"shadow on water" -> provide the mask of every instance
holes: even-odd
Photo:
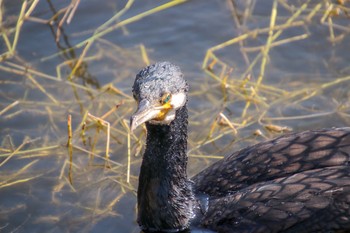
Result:
[[[130,91],[136,73],[149,62],[168,60],[182,67],[190,85],[189,175],[195,174],[204,167],[240,148],[291,129],[297,130],[350,125],[350,72],[348,47],[349,43],[349,6],[333,1],[302,3],[295,1],[278,3],[274,34],[270,33],[272,1],[261,3],[257,1],[189,1],[152,13],[148,11],[159,6],[158,1],[26,1],[18,2],[7,0],[1,2],[0,112],[0,232],[140,232],[136,222],[136,190],[145,134],[142,127],[133,134],[129,133],[128,122],[135,106]],[[72,139],[68,141],[67,116],[71,116]],[[71,157],[66,142],[71,145]]]

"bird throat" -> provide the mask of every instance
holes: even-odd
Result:
[[[138,222],[142,229],[148,231],[153,231],[174,232],[181,231],[189,227],[190,219],[193,217],[194,201],[190,183],[187,177],[186,169],[187,165],[187,118],[188,118],[186,105],[177,110],[175,118],[169,125],[157,125],[146,123],[147,131],[147,138],[146,147],[140,171],[138,193]]]

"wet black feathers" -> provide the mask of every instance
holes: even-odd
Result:
[[[340,128],[338,129],[327,129],[287,134],[266,142],[263,142],[240,150],[222,160],[218,161],[209,168],[201,172],[192,178],[195,184],[196,190],[206,193],[213,196],[220,196],[255,183],[289,175],[299,172],[313,169],[341,165],[350,165],[350,128]]]
[[[177,120],[175,120],[168,125],[154,125],[147,123],[147,138],[146,147],[141,168],[138,191],[138,221],[143,229],[159,230],[174,229],[186,229],[190,224],[189,220],[192,218],[194,197],[192,192],[192,188],[189,184],[186,171],[187,165],[187,157],[186,153],[187,147],[187,108],[183,107],[177,111]]]
[[[195,190],[200,193],[206,193],[211,196],[211,202],[208,211],[202,221],[202,225],[222,232],[328,232],[332,230],[350,229],[350,128],[338,128],[288,134],[266,142],[261,143],[245,148],[218,162],[201,172],[193,178]]]

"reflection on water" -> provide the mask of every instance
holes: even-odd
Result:
[[[62,22],[62,28],[58,27],[64,15],[60,10],[69,5],[70,1],[40,1],[28,20],[24,22],[14,54],[1,57],[0,72],[0,137],[0,232],[140,232],[136,222],[136,193],[137,179],[145,135],[142,129],[130,136],[127,129],[128,120],[135,106],[131,96],[131,87],[136,72],[146,64],[140,43],[144,45],[151,61],[168,60],[181,66],[191,86],[189,105],[190,111],[190,162],[189,172],[191,176],[217,159],[203,159],[201,155],[212,155],[223,156],[245,145],[256,142],[264,137],[250,137],[256,129],[261,129],[267,138],[276,134],[267,132],[261,124],[288,126],[296,130],[325,127],[349,125],[349,81],[343,78],[350,74],[349,64],[350,55],[347,51],[350,37],[344,32],[348,27],[348,19],[345,12],[333,18],[334,32],[330,32],[329,20],[322,21],[323,14],[317,13],[311,22],[289,28],[283,32],[268,53],[267,63],[262,84],[266,85],[257,92],[251,84],[257,80],[261,71],[261,64],[257,63],[250,72],[245,73],[268,40],[268,31],[214,52],[216,56],[233,68],[229,73],[228,85],[233,85],[232,89],[226,88],[200,69],[203,60],[208,49],[254,29],[269,28],[272,5],[253,1],[192,1],[165,10],[123,27],[95,40],[86,51],[87,44],[76,45],[90,37],[96,29],[124,7],[127,2],[82,0],[69,24]],[[3,6],[5,14],[1,28],[8,30],[9,42],[15,37],[14,28],[22,5],[6,0]],[[138,1],[133,4],[114,24],[157,6],[157,1]],[[67,146],[67,115],[72,115],[73,143],[72,185],[68,180],[69,160]],[[299,9],[280,5],[276,24],[283,24]],[[98,120],[94,121],[87,116],[87,112],[110,123],[110,138],[109,161],[106,161],[107,127]],[[224,121],[214,127],[219,112],[225,114],[239,130],[236,136]],[[242,86],[247,87],[244,93],[235,92],[236,80],[241,81]],[[313,2],[301,16],[308,17],[316,6]],[[211,64],[215,74],[220,74],[219,64]],[[1,53],[7,51],[7,43],[0,43]],[[48,19],[53,19],[51,25],[44,24]],[[212,143],[207,142],[214,137],[219,138]],[[242,127],[243,118],[248,123]],[[296,38],[287,44],[288,38]],[[306,89],[322,86],[320,89]]]

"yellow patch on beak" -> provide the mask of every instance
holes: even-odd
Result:
[[[170,101],[166,103],[161,106],[161,109],[159,113],[153,120],[158,121],[163,121],[165,118],[168,112],[173,108],[170,102]]]

